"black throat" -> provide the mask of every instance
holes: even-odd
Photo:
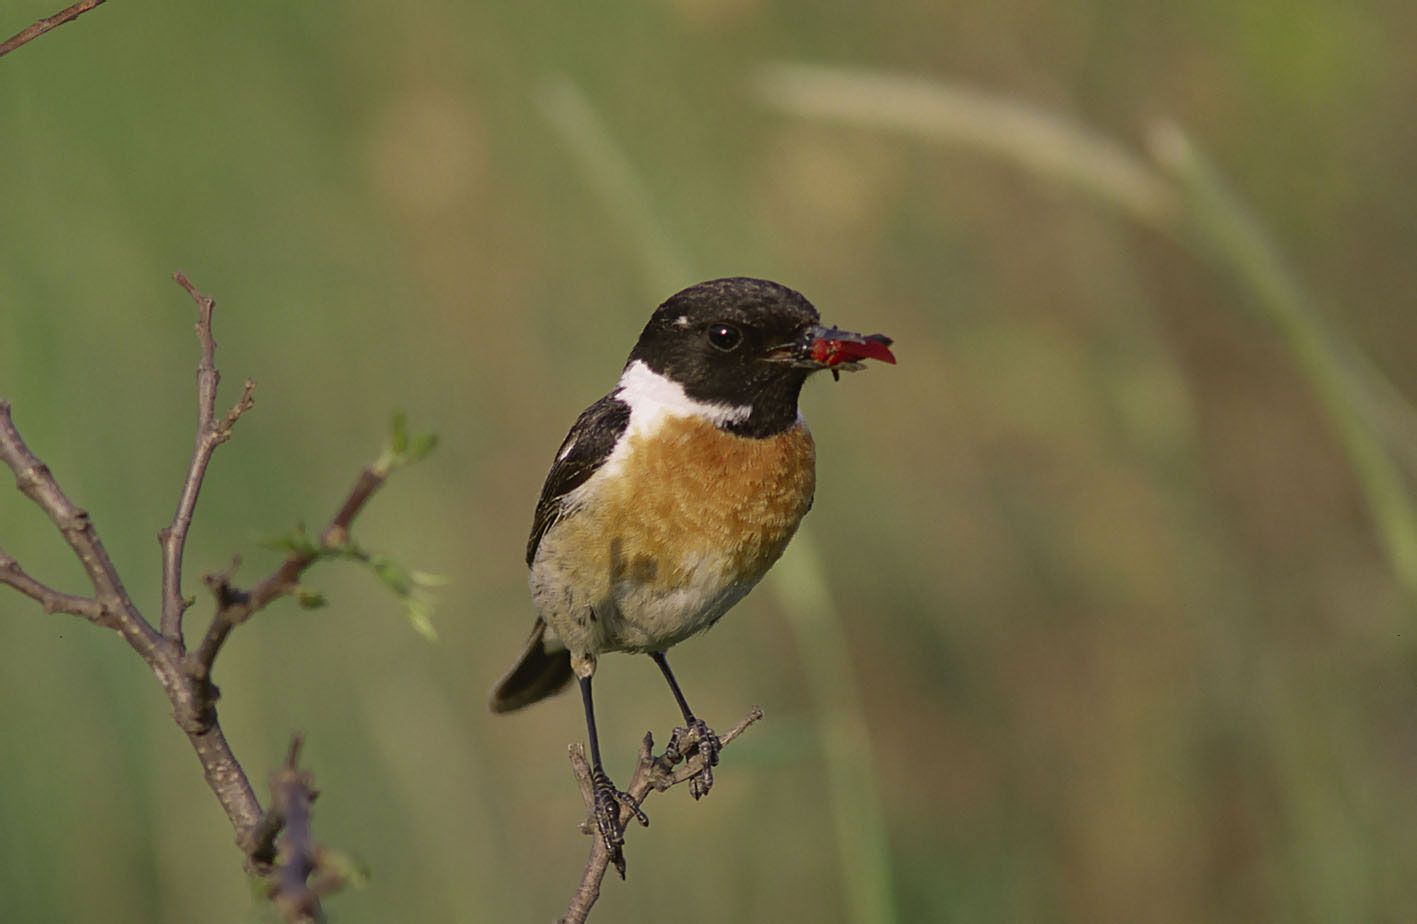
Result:
[[[805,380],[804,376],[785,376],[771,381],[765,389],[754,397],[751,402],[752,412],[746,420],[728,423],[722,428],[739,436],[758,439],[771,437],[783,433],[798,423],[798,399]]]

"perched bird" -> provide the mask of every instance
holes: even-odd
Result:
[[[820,326],[818,312],[800,293],[771,281],[729,277],[701,283],[673,295],[653,312],[612,391],[583,411],[559,448],[536,507],[526,554],[537,620],[517,664],[495,685],[490,703],[493,712],[512,712],[555,693],[577,678],[583,696],[591,758],[597,826],[623,875],[619,802],[644,820],[638,805],[611,783],[602,766],[590,685],[602,652],[647,653],[658,665],[704,755],[705,774],[692,785],[695,798],[709,791],[719,739],[691,709],[666,661],[666,649],[710,627],[756,585],[782,553],[812,503],[815,483],[814,443],[796,407],[803,383],[816,370],[856,369],[863,358],[895,362],[884,335],[865,336]]]

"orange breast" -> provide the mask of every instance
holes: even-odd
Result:
[[[809,431],[801,423],[777,436],[761,439],[738,437],[696,418],[669,418],[651,434],[632,436],[621,470],[597,488],[594,502],[564,526],[581,534],[576,548],[599,549],[610,587],[625,581],[669,590],[684,585],[707,558],[720,563],[724,584],[756,583],[781,554],[810,505],[815,487],[815,448]]]

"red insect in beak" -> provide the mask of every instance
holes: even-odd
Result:
[[[896,361],[889,348],[893,340],[882,334],[862,335],[833,328],[819,328],[814,332],[816,336],[810,341],[810,358],[827,369],[845,363],[853,363],[866,359],[876,359],[894,365]]]
[[[854,371],[861,368],[860,361],[867,359],[874,359],[893,364],[897,363],[889,348],[893,340],[882,334],[863,335],[834,327],[828,328],[817,326],[808,330],[801,343],[797,365],[815,369],[831,369],[834,378],[839,379],[841,370]]]

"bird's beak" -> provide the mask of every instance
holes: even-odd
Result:
[[[834,373],[843,370],[861,369],[860,360],[874,359],[895,365],[896,360],[889,348],[893,340],[882,334],[863,335],[833,327],[812,326],[806,329],[796,342],[784,345],[771,353],[772,358],[788,362],[797,367],[813,370],[831,369]]]

